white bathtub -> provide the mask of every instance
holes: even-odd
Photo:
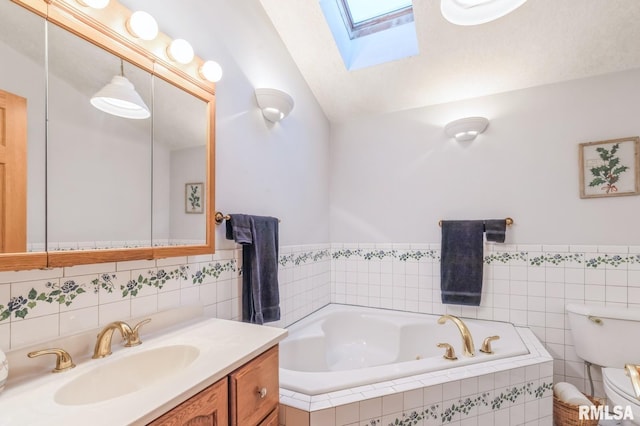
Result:
[[[473,337],[476,349],[475,357],[463,356],[461,335],[454,323],[448,321],[442,325],[436,323],[440,316],[334,304],[323,308],[289,327],[289,335],[280,344],[280,387],[289,390],[309,395],[315,395],[429,372],[522,355],[530,353],[513,325],[509,323],[469,319],[464,319]],[[450,343],[454,348],[458,359],[454,361],[443,359],[444,349],[436,347],[440,342]],[[493,355],[479,352],[483,339],[497,334],[501,338],[492,342]]]

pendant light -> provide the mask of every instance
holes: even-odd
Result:
[[[90,102],[96,108],[107,113],[124,118],[135,119],[145,119],[151,116],[150,111],[140,96],[135,90],[134,85],[124,76],[123,67],[123,62],[121,59],[121,74],[114,76],[110,83],[106,85],[91,98]]]

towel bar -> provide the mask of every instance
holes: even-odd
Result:
[[[513,218],[507,217],[505,220],[507,226],[511,226],[514,222]],[[438,223],[439,226],[442,226],[442,221],[441,219]],[[217,218],[217,215],[216,216]]]
[[[219,211],[215,213],[214,218],[216,224],[218,225],[222,224],[224,220],[230,220],[231,218],[231,216],[229,215],[225,215]]]
[[[215,213],[214,218],[215,223],[218,225],[222,224],[224,220],[229,220],[231,219],[231,215],[224,215],[221,211],[220,213],[219,211]],[[278,218],[278,222],[282,222],[279,220]]]

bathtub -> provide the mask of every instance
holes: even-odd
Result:
[[[449,321],[442,325],[436,323],[440,315],[410,313],[381,309],[331,304],[288,327],[289,334],[280,344],[280,388],[311,396],[426,373],[528,354],[527,346],[511,323],[469,319],[464,319],[473,337],[476,351],[474,358],[463,355],[461,334],[455,324]],[[437,343],[450,343],[454,348],[458,359],[454,361],[443,359],[444,349],[437,347]],[[493,354],[487,354],[479,351],[484,338],[497,335],[501,338],[492,342]]]

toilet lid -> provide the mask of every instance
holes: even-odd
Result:
[[[628,376],[625,375],[625,370],[618,368],[609,368],[602,368],[603,381],[607,383],[616,393],[633,403],[640,404],[640,400],[636,399],[631,380]]]

